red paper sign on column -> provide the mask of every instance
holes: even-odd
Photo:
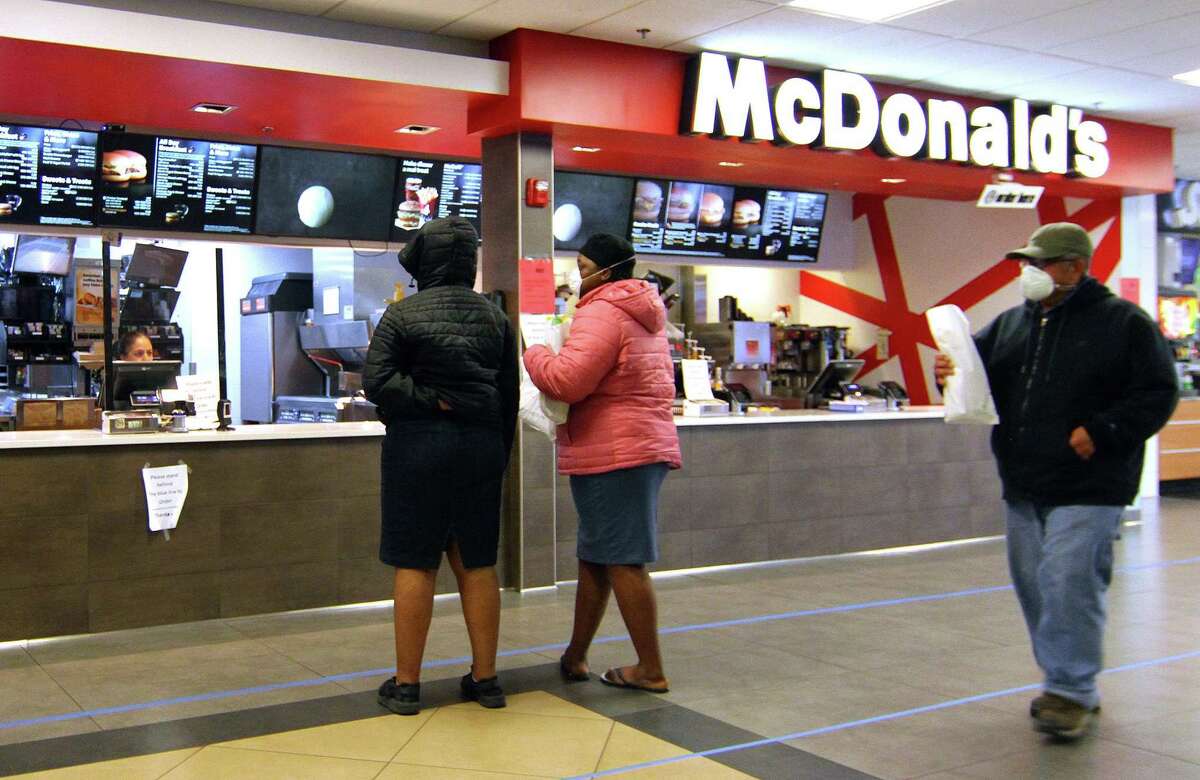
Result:
[[[519,265],[520,295],[519,312],[529,314],[553,314],[555,310],[555,283],[552,259],[546,258],[522,258]]]
[[[1140,305],[1140,279],[1136,277],[1122,277],[1119,281],[1120,297],[1133,303]]]

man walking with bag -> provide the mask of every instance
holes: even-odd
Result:
[[[975,336],[1000,419],[991,436],[1006,501],[1008,559],[1013,582],[1030,634],[1035,657],[1044,674],[1044,692],[1030,704],[1037,731],[1072,740],[1084,735],[1100,708],[1095,679],[1101,668],[1106,591],[1112,576],[1112,546],[1123,509],[1137,496],[1146,441],[1168,421],[1179,396],[1172,355],[1156,324],[1137,306],[1119,298],[1087,273],[1094,247],[1083,228],[1066,222],[1041,226],[1024,246],[1006,255],[1022,262],[1020,286],[1026,302],[1003,313]],[[955,371],[949,357],[938,355],[934,372],[939,384]]]

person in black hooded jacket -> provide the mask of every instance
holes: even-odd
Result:
[[[515,433],[519,386],[517,338],[505,312],[472,289],[476,277],[477,233],[466,219],[452,218],[427,222],[400,254],[400,263],[416,282],[419,292],[388,307],[370,342],[362,384],[387,429],[381,456],[382,522],[380,560],[395,568],[394,609],[397,675],[382,684],[378,696],[380,704],[401,715],[419,712],[419,673],[432,612],[436,574],[444,551],[457,579],[473,655],[471,671],[461,679],[463,695],[488,707],[503,707],[506,702],[495,673],[500,607],[496,572],[502,481]]]
[[[1179,395],[1172,356],[1155,322],[1135,305],[1116,296],[1087,272],[1093,248],[1087,232],[1072,223],[1053,223],[1037,229],[1026,246],[1006,255],[1022,262],[1021,287],[1027,303],[1004,312],[975,337],[1000,419],[991,436],[1007,509],[1007,539],[1010,570],[1032,641],[1034,655],[1045,676],[1044,691],[1030,706],[1038,730],[1059,738],[1082,737],[1100,707],[1095,678],[1101,668],[1106,591],[1112,576],[1112,546],[1123,510],[1138,494],[1146,441],[1168,421]],[[940,382],[955,370],[947,357],[938,355],[934,372]]]

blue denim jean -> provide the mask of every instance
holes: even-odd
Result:
[[[1106,611],[1105,595],[1112,578],[1113,546],[1123,508],[1118,506],[1041,506],[1026,502],[1007,502],[1007,534],[1009,566],[1015,588],[1030,634],[1035,658],[1044,675],[1044,690],[1090,708],[1100,705],[1095,679],[1102,667],[1102,648]]]

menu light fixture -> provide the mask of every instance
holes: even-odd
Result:
[[[1172,78],[1187,84],[1200,87],[1200,69],[1175,74]]]
[[[399,134],[428,135],[441,129],[440,127],[416,124],[410,124],[396,129],[394,132]]]
[[[215,103],[207,102],[195,104],[191,109],[193,112],[211,114],[226,114],[238,108],[233,105]]]
[[[846,19],[866,23],[873,23],[889,21],[953,1],[954,0],[858,0],[850,4],[842,0],[791,0],[787,6],[823,15]]]
[[[1004,172],[996,173],[996,180],[1004,182],[1011,182],[1015,180],[1013,174]]]
[[[601,147],[594,147],[578,146],[579,145],[572,147],[572,151],[584,153],[595,153],[601,151]]]
[[[721,167],[727,167],[736,168],[745,166],[743,162],[725,161],[721,161],[717,164]]]
[[[879,180],[881,183],[890,184],[899,184],[908,181],[904,178],[883,178]]]

